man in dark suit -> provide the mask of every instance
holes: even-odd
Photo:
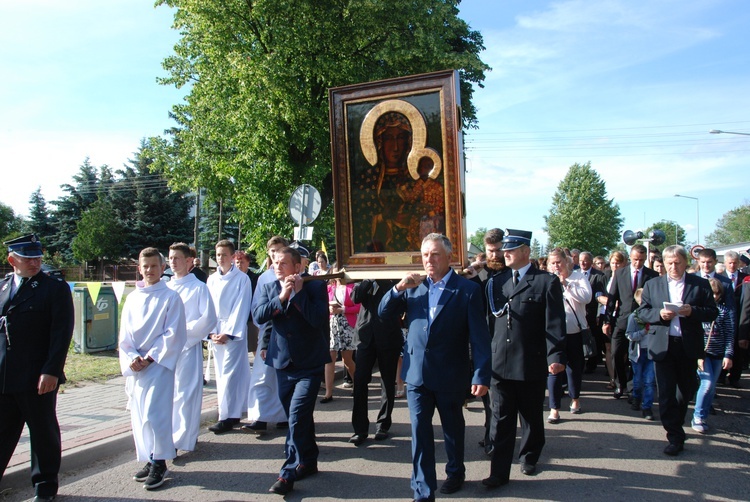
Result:
[[[376,361],[381,375],[381,402],[377,420],[377,427],[374,438],[379,441],[386,439],[392,423],[391,415],[394,406],[396,373],[403,341],[400,318],[393,318],[385,320],[378,317],[378,307],[384,295],[395,286],[396,281],[388,280],[373,280],[367,279],[356,285],[352,292],[352,302],[361,305],[355,328],[359,339],[357,347],[353,397],[352,422],[354,433],[349,442],[359,446],[367,439],[369,426],[368,411],[368,385],[372,378],[372,372]]]
[[[715,250],[709,248],[705,248],[698,253],[699,271],[695,274],[706,279],[715,278],[720,281],[725,291],[725,301],[727,306],[731,309],[736,309],[736,304],[735,300],[733,283],[726,275],[717,273],[715,269],[717,262],[717,256]]]
[[[586,317],[587,323],[597,344],[597,353],[586,361],[586,373],[593,373],[596,367],[602,359],[602,355],[605,350],[605,338],[603,335],[599,321],[599,310],[601,305],[598,299],[601,295],[606,295],[606,289],[607,279],[604,273],[593,267],[593,254],[587,251],[580,253],[579,261],[580,265],[580,270],[589,281],[592,291],[592,299],[586,306]]]
[[[668,444],[664,450],[665,455],[675,456],[683,449],[685,435],[683,427],[689,401],[696,391],[696,378],[697,360],[704,356],[704,322],[711,322],[717,317],[718,312],[708,280],[695,275],[685,273],[688,263],[688,255],[683,247],[674,245],[666,248],[663,253],[667,274],[646,283],[643,290],[638,316],[642,322],[649,323],[655,330],[648,343],[649,356],[655,363],[655,373],[658,390],[660,417],[667,434]]]
[[[295,248],[285,247],[275,253],[274,271],[278,280],[264,285],[259,301],[253,310],[253,317],[260,324],[271,322],[272,328],[260,345],[260,355],[266,364],[275,368],[278,381],[278,393],[289,423],[285,449],[286,458],[276,482],[268,491],[284,496],[292,491],[295,481],[318,472],[317,460],[319,452],[315,439],[313,413],[326,362],[330,362],[328,323],[328,299],[325,282],[316,280],[303,282],[303,267],[300,254]]]
[[[734,251],[727,251],[724,255],[724,262],[726,269],[724,274],[731,281],[734,294],[735,305],[738,311],[735,319],[739,322],[740,312],[740,308],[742,304],[742,295],[743,283],[748,275],[740,270],[742,262],[738,253]],[[727,372],[729,379],[729,384],[734,387],[739,387],[742,371],[745,366],[745,362],[747,359],[747,350],[742,348],[739,343],[739,337],[735,337],[734,356],[732,368],[728,371],[723,371],[720,375],[719,382],[725,382]]]
[[[566,362],[564,350],[566,327],[562,285],[556,276],[540,271],[530,263],[530,250],[531,232],[507,229],[503,241],[504,260],[508,269],[490,279],[487,285],[487,298],[492,315],[490,328],[493,332],[492,343],[492,369],[491,398],[493,410],[493,452],[489,477],[483,480],[484,485],[491,488],[507,484],[513,459],[517,421],[520,414],[522,436],[519,454],[523,474],[530,475],[534,473],[545,442],[543,406],[548,374],[564,371]]]
[[[638,244],[631,247],[630,256],[630,265],[617,270],[611,283],[606,310],[610,318],[603,327],[604,334],[611,335],[611,345],[612,363],[618,383],[613,395],[617,400],[627,391],[627,363],[629,342],[625,334],[628,318],[637,306],[634,300],[634,292],[638,289],[643,287],[648,280],[658,277],[658,273],[644,266],[647,255],[645,246]],[[619,304],[619,313],[615,320],[614,315]]]
[[[56,402],[59,385],[65,382],[64,366],[74,327],[74,309],[69,285],[59,279],[51,278],[41,271],[42,247],[35,235],[27,235],[5,243],[9,248],[8,261],[15,271],[0,282],[0,480],[15,449],[25,424],[28,426],[32,441],[31,481],[35,488],[36,500],[53,500],[57,493],[61,454],[61,436],[56,414]]]
[[[434,500],[437,487],[432,419],[436,407],[440,415],[448,461],[446,468],[447,479],[439,490],[443,493],[453,493],[461,488],[465,479],[464,448],[465,425],[462,408],[468,388],[475,397],[486,394],[490,379],[490,343],[485,316],[481,286],[459,276],[450,267],[452,244],[445,236],[433,233],[426,236],[421,245],[422,263],[427,276],[424,280],[418,273],[408,274],[383,296],[378,313],[383,319],[396,319],[406,312],[409,329],[404,355],[402,374],[407,386],[407,397],[412,426],[412,447],[413,469],[411,483],[415,500],[428,501]]]

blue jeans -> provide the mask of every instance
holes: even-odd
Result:
[[[286,459],[280,471],[279,477],[292,481],[296,480],[296,469],[298,465],[317,465],[319,451],[315,439],[313,413],[318,393],[323,377],[323,366],[311,369],[276,370],[278,381],[278,393],[289,423],[285,449]]]
[[[722,368],[723,359],[719,358],[712,358],[708,357],[704,359],[704,370],[697,369],[697,374],[700,380],[700,385],[696,397],[694,412],[694,419],[698,419],[702,422],[705,422],[713,401],[715,394],[717,381]]]
[[[646,350],[642,350],[637,361],[631,361],[633,373],[633,384],[632,395],[633,399],[637,399],[641,400],[641,409],[651,409],[653,405],[654,392],[655,388],[655,374],[653,361],[649,359]]]

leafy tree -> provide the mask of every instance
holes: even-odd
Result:
[[[543,248],[540,243],[536,238],[533,238],[531,242],[531,252],[530,257],[536,259],[542,256],[543,250]]]
[[[12,207],[1,202],[0,203],[0,243],[20,236],[25,221],[20,216],[16,215]],[[7,265],[7,252],[0,252],[0,265]]]
[[[193,200],[183,192],[171,190],[162,174],[152,169],[153,160],[150,155],[143,140],[139,149],[123,168],[117,171],[118,178],[110,181],[102,180],[105,189],[108,185],[108,197],[112,204],[114,213],[126,232],[126,237],[122,251],[118,256],[127,256],[135,258],[143,248],[152,246],[166,252],[171,244],[178,241],[193,242],[193,220],[191,216],[191,207]]]
[[[595,254],[605,254],[607,250],[615,247],[619,239],[622,222],[619,207],[613,200],[608,198],[605,183],[591,166],[590,161],[582,165],[577,163],[571,166],[565,177],[560,183],[553,199],[549,214],[545,219],[546,225],[545,230],[549,235],[549,246],[559,246],[587,250]]]
[[[205,188],[212,200],[234,199],[242,227],[247,229],[256,249],[262,248],[269,234],[291,235],[292,225],[287,213],[287,201],[295,187],[305,182],[326,190],[330,174],[328,88],[455,67],[461,74],[462,117],[467,128],[476,125],[476,111],[472,102],[473,84],[481,85],[488,67],[478,57],[483,48],[481,35],[458,18],[458,0],[405,0],[377,1],[299,0],[252,2],[245,0],[158,0],[176,9],[174,27],[183,34],[174,54],[163,62],[170,75],[161,83],[180,87],[190,84],[190,94],[171,112],[178,125],[164,138],[153,138],[151,145],[159,154],[157,166],[168,174],[174,187],[189,190]],[[332,211],[326,219],[316,222],[316,227],[326,232],[333,227]]]
[[[650,247],[659,249],[661,251],[668,246],[676,244],[683,245],[685,244],[686,232],[680,225],[670,221],[664,220],[652,224],[645,232],[646,237],[653,230],[662,230],[665,234],[665,241],[663,244],[656,246],[650,243]]]
[[[126,231],[113,216],[115,212],[111,202],[105,198],[100,198],[84,211],[81,218],[76,226],[77,235],[73,238],[70,246],[74,257],[81,262],[100,262],[104,258],[114,259],[119,258],[126,236]]]
[[[750,202],[746,201],[744,204],[725,213],[718,221],[716,225],[716,230],[706,236],[706,244],[709,246],[717,246],[733,244],[740,242],[746,242],[750,241]]]
[[[52,202],[56,208],[53,212],[57,223],[55,233],[47,244],[51,253],[59,252],[68,262],[74,259],[71,244],[77,233],[77,226],[84,212],[97,200],[100,189],[99,177],[97,173],[97,168],[91,164],[88,156],[79,168],[79,172],[73,176],[74,184],[65,184],[60,187],[68,194]],[[103,166],[99,169],[107,176],[108,170],[107,166]]]
[[[485,246],[484,241],[484,237],[488,229],[485,227],[479,227],[475,232],[475,233],[468,237],[469,244],[472,244],[484,252]]]
[[[5,237],[13,233],[20,232],[23,224],[23,220],[20,216],[16,215],[12,207],[1,202],[0,203],[0,236]]]
[[[45,199],[41,192],[41,186],[32,193],[29,201],[30,207],[30,215],[29,219],[26,223],[26,228],[29,233],[33,233],[37,235],[43,243],[48,242],[49,238],[53,236],[55,231],[51,220],[51,216],[47,207]]]

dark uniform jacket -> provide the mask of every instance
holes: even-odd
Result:
[[[13,273],[0,282],[0,314],[4,320],[4,327],[0,331],[0,393],[14,393],[36,390],[41,373],[58,377],[60,383],[66,382],[63,370],[74,327],[74,310],[71,292],[67,283],[59,279],[52,278],[41,272],[31,278],[19,289],[11,301],[10,296],[12,287]]]
[[[492,339],[492,367],[493,379],[524,381],[534,381],[545,380],[548,374],[548,366],[553,363],[566,364],[565,347],[566,322],[562,286],[557,276],[539,270],[532,265],[516,286],[512,285],[512,271],[509,269],[492,277],[487,286],[487,296],[492,312],[496,314],[491,316],[491,328],[494,332]]]
[[[616,328],[623,332],[626,330],[628,317],[638,306],[634,299],[633,280],[633,271],[630,265],[616,270],[608,294],[608,302],[606,308],[607,313],[610,317],[608,324],[616,324]],[[638,278],[638,288],[643,288],[646,282],[654,278],[659,277],[658,273],[651,269],[643,266]]]
[[[358,348],[368,348],[374,345],[381,350],[400,349],[403,344],[403,338],[400,319],[396,318],[382,319],[378,316],[378,307],[383,297],[398,282],[393,280],[373,280],[367,279],[356,285],[352,291],[351,298],[355,304],[361,304],[356,323],[356,330],[358,334],[359,342]]]

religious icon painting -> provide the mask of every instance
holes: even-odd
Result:
[[[421,270],[420,242],[429,233],[444,233],[453,243],[452,266],[460,268],[466,258],[463,151],[460,110],[459,77],[455,70],[432,73],[329,89],[337,253],[338,268],[345,268],[348,274],[376,277],[401,277],[405,271]]]

